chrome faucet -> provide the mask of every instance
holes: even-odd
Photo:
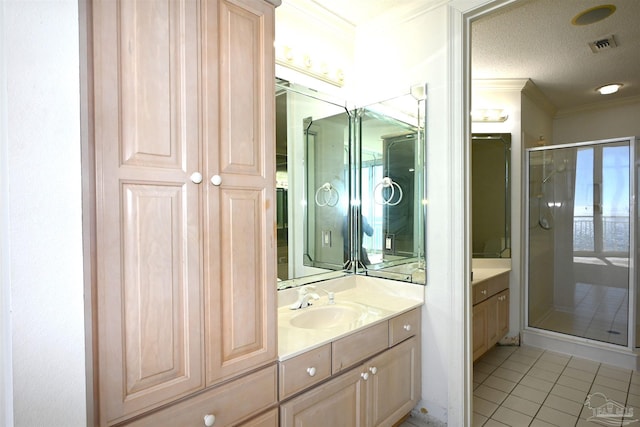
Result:
[[[316,288],[312,286],[303,286],[298,291],[298,297],[297,301],[290,306],[290,309],[294,310],[308,307],[311,304],[310,299],[317,300],[320,298],[317,293],[309,292],[309,288],[314,289]]]

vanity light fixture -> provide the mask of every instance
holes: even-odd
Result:
[[[276,58],[276,63],[283,66],[339,87],[344,86],[345,73],[341,66],[332,66],[330,62],[320,57],[289,46],[279,46],[275,44]]]
[[[616,83],[612,84],[608,84],[600,87],[596,89],[600,94],[605,95],[616,93],[623,85],[624,84],[619,83]]]
[[[503,109],[479,109],[471,111],[471,117],[473,122],[505,122],[508,118],[508,113]]]

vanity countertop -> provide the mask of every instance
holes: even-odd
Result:
[[[473,275],[472,286],[473,286],[481,282],[492,278],[502,274],[510,272],[511,270],[510,268],[494,267],[489,268],[473,268]]]
[[[312,284],[317,288],[311,291],[320,295],[320,299],[314,302],[312,307],[295,310],[291,310],[289,306],[297,295],[297,288],[279,291],[278,304],[278,336],[279,360],[283,361],[307,351],[331,342],[371,325],[384,321],[422,305],[424,301],[424,286],[408,283],[362,276],[350,276],[343,278]],[[364,309],[364,313],[355,321],[328,328],[304,328],[296,327],[290,324],[290,320],[308,310],[312,310],[329,305],[328,294],[322,290],[335,292],[335,306],[346,305],[355,303]]]

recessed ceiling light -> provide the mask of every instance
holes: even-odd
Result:
[[[619,83],[614,83],[616,84],[610,84],[602,86],[596,89],[600,94],[605,95],[615,93],[620,89],[623,85]]]
[[[574,25],[587,25],[595,23],[600,21],[608,17],[614,13],[616,9],[616,6],[610,4],[593,7],[582,12],[577,15],[572,19],[571,23]]]

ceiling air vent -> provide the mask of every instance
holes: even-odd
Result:
[[[613,34],[589,43],[589,47],[590,47],[593,53],[598,53],[602,51],[612,49],[618,46],[615,41]]]

